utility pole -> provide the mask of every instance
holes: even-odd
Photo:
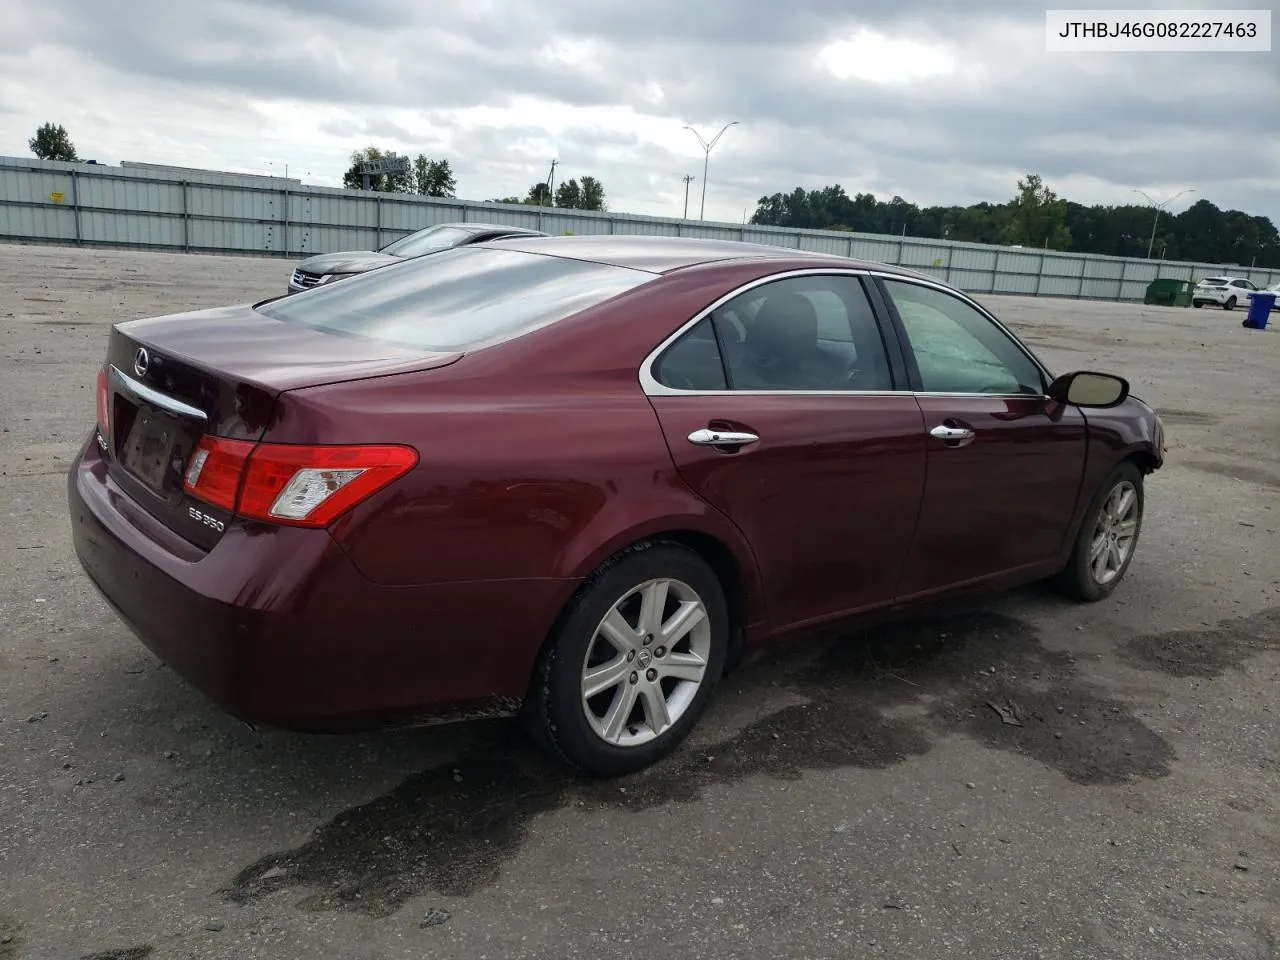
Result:
[[[683,180],[685,185],[684,206],[684,210],[683,219],[688,219],[688,214],[689,185],[694,178],[692,175],[684,175]]]
[[[702,182],[702,195],[700,209],[700,220],[705,219],[705,202],[708,166],[710,152],[729,127],[738,124],[738,121],[731,121],[722,128],[710,142],[704,140],[700,133],[691,126],[686,125],[685,129],[690,130],[695,136],[704,150],[704,174]]]
[[[1135,189],[1132,191],[1141,195],[1147,200],[1150,205],[1154,207],[1156,212],[1151,234],[1146,258],[1151,259],[1155,236],[1159,218],[1163,208],[1176,199],[1184,194],[1194,192],[1194,189],[1189,188],[1178,193],[1164,201],[1158,203],[1143,191]]]
[[[552,159],[550,163],[550,171],[548,179],[548,205],[554,206],[554,172],[558,163],[558,159]]]

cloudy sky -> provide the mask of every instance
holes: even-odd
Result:
[[[464,199],[523,194],[558,158],[557,180],[590,173],[603,181],[611,210],[677,216],[682,212],[685,173],[695,175],[689,211],[696,217],[704,156],[686,123],[709,135],[736,119],[712,154],[707,193],[707,219],[739,221],[762,194],[830,184],[930,204],[1005,200],[1025,172],[1039,172],[1056,191],[1080,202],[1131,202],[1138,187],[1161,199],[1191,186],[1174,210],[1199,197],[1280,220],[1280,53],[1046,54],[1044,6],[1024,0],[488,0],[3,0],[5,28],[0,37],[0,155],[26,155],[29,135],[44,120],[66,125],[82,157],[113,163],[130,160],[268,173],[288,172],[309,182],[337,186],[352,149],[367,145],[451,159]],[[1165,1],[1152,7],[1224,8],[1224,4]]]

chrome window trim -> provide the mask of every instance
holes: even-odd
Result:
[[[970,306],[996,326],[1033,364],[1041,373],[1045,380],[1044,386],[1051,384],[1055,378],[1049,370],[1011,330],[989,311],[968,295],[945,284],[913,277],[878,271],[869,271],[872,275],[884,280],[893,280],[933,289],[952,296]],[[993,396],[988,394],[939,394],[961,396]],[[1031,396],[1027,394],[1018,394],[1014,396]]]
[[[670,387],[658,382],[651,369],[661,354],[686,333],[720,307],[744,293],[774,281],[806,276],[874,277],[914,283],[954,296],[971,306],[993,323],[1029,358],[1050,384],[1054,379],[1051,373],[1007,327],[970,297],[942,283],[894,273],[864,268],[855,269],[823,267],[795,269],[752,280],[734,289],[697,313],[646,355],[639,368],[639,382],[646,396],[741,396],[764,397],[807,396],[838,397],[899,397],[903,396],[1008,399],[1050,399],[1044,394],[1010,394],[954,393],[905,390],[845,391],[817,390],[692,390]]]
[[[723,396],[728,395],[751,396],[896,396],[907,395],[911,391],[856,391],[802,390],[752,391],[740,390],[691,390],[669,387],[658,382],[651,369],[660,355],[687,332],[724,304],[751,290],[769,283],[796,277],[814,276],[861,277],[871,275],[868,269],[858,269],[824,267],[794,269],[755,279],[735,288],[715,301],[679,327],[648,354],[639,366],[640,385],[647,396]],[[869,299],[868,305],[874,308]]]
[[[131,395],[134,399],[145,402],[175,415],[206,422],[208,421],[208,416],[204,411],[169,396],[129,377],[112,364],[109,370],[110,379],[125,392]]]

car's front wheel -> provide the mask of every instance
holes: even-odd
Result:
[[[1118,466],[1100,487],[1082,523],[1069,561],[1057,579],[1057,584],[1062,591],[1075,599],[1088,602],[1101,600],[1113,591],[1126,573],[1134,554],[1141,529],[1144,506],[1143,475],[1130,460]]]
[[[1237,298],[1231,295],[1223,305],[1224,309],[1229,311],[1234,310],[1237,304]]]
[[[538,738],[569,763],[591,774],[607,776],[629,773],[653,763],[674,750],[698,721],[723,670],[730,632],[728,605],[716,573],[692,551],[675,543],[639,544],[602,565],[570,604],[538,665],[526,707],[526,717]]]

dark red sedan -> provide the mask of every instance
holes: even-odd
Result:
[[[889,266],[738,243],[643,237],[555,237],[496,241],[435,254],[283,299],[123,323],[113,329],[98,386],[98,424],[69,471],[69,502],[76,550],[91,579],[147,646],[225,709],[249,722],[309,730],[523,713],[545,742],[573,764],[600,775],[636,770],[670,751],[696,723],[727,664],[778,635],[952,594],[1053,577],[1076,598],[1095,601],[1113,591],[1131,562],[1143,518],[1143,477],[1163,464],[1162,423],[1117,377],[1086,372],[1056,377],[974,300],[934,279]]]

